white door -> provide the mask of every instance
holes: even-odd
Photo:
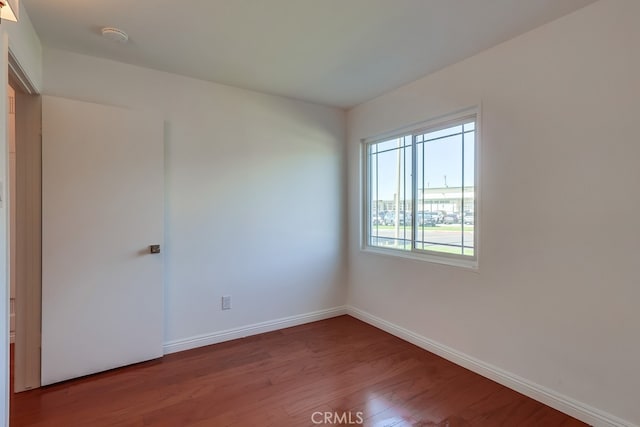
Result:
[[[54,97],[43,97],[43,157],[42,316],[42,384],[45,385],[162,356],[163,328],[163,255],[150,253],[150,245],[163,245],[163,188],[164,150],[163,121],[140,112]]]

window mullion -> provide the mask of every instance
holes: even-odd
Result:
[[[376,219],[380,218],[379,217],[379,160],[378,147],[376,143],[376,155],[375,159],[376,181],[375,186],[376,184],[376,195],[375,199],[376,207]],[[379,239],[379,221],[376,221],[376,240]],[[373,225],[373,220],[371,217],[369,220],[369,224]],[[372,236],[370,236],[370,239],[373,240]]]
[[[465,207],[464,203],[465,197],[464,198],[465,190],[465,139],[464,124],[462,127],[461,142],[462,146],[461,153],[461,169],[462,167],[461,175],[462,179],[461,188],[461,216],[460,220],[461,224],[461,253],[463,256],[465,252],[464,229],[464,219]]]
[[[406,249],[406,240],[407,235],[406,230],[407,226],[406,221],[406,212],[407,208],[406,203],[406,188],[407,184],[406,179],[406,137],[403,137],[402,160],[402,174],[403,190],[402,213],[403,220],[402,221],[403,250]]]
[[[417,250],[417,229],[418,231],[417,222],[417,204],[418,182],[417,175],[418,177],[417,168],[417,150],[416,141],[417,137],[416,133],[411,135],[412,153],[412,172],[411,176],[412,188],[412,228],[411,251]]]

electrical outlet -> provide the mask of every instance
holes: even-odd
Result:
[[[230,310],[231,308],[231,296],[223,296],[222,299],[222,310]]]

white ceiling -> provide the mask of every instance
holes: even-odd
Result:
[[[44,45],[226,84],[333,106],[351,107],[539,26],[595,1],[593,0],[91,0],[22,0]],[[100,37],[100,29],[105,26],[119,27],[130,35],[130,44],[121,45]]]

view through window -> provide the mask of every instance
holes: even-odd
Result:
[[[366,143],[367,170],[366,183],[367,210],[366,245],[372,247],[429,254],[475,259],[476,196],[475,183],[476,116],[472,115],[445,125],[438,125],[384,140]]]

